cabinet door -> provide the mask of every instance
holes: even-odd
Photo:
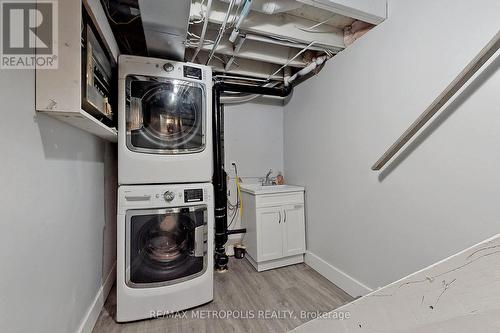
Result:
[[[283,250],[284,256],[290,256],[305,253],[305,226],[304,205],[294,205],[292,206],[287,206],[283,207]]]
[[[257,261],[265,261],[280,258],[283,256],[283,234],[282,230],[283,220],[283,213],[281,207],[274,208],[258,209],[257,212],[257,228],[258,256]]]

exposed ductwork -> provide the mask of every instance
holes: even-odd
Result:
[[[252,0],[251,10],[258,11],[270,15],[297,9],[303,6],[303,4],[298,2],[294,0],[272,0],[274,1],[266,0]],[[245,0],[237,0],[235,4],[238,5],[242,2],[245,2]],[[230,0],[221,0],[221,1],[229,4]]]
[[[187,35],[189,20],[191,1],[181,0],[139,0],[139,5],[141,16],[149,56],[167,58],[173,60],[184,61],[185,45]]]

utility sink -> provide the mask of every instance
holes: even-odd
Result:
[[[303,192],[305,188],[301,186],[289,185],[272,185],[250,184],[241,184],[241,191],[254,195],[265,194],[283,193],[290,192]]]

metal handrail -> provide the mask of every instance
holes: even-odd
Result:
[[[446,103],[464,86],[467,82],[496,52],[500,47],[500,29],[496,34],[480,52],[476,56],[458,75],[416,120],[411,125],[398,139],[394,144],[390,146],[387,150],[373,166],[371,169],[375,171],[379,170],[398,153],[398,152]]]

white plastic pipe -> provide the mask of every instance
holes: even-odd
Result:
[[[262,95],[254,94],[249,94],[251,95],[230,96],[224,96],[220,98],[221,103],[224,104],[237,104],[246,103],[251,101],[257,98]]]
[[[306,75],[310,73],[320,66],[326,61],[329,59],[329,56],[325,55],[324,56],[320,56],[315,59],[309,64],[305,67],[296,73],[285,81],[285,85],[287,86],[289,85],[298,78]]]
[[[262,95],[254,94],[250,94],[252,95],[240,96],[229,96],[221,97],[221,103],[224,104],[238,104],[247,103],[260,97],[262,97]],[[282,102],[287,97],[272,96],[265,96],[266,99],[281,100]]]
[[[233,96],[221,96],[220,100],[222,104],[237,104],[246,103],[258,98],[262,96],[263,95],[257,94],[236,94]],[[262,85],[265,87],[273,87],[277,84],[275,83],[269,83]],[[278,97],[276,98],[283,99],[282,97]]]
[[[230,43],[234,43],[239,34],[239,30],[242,23],[250,11],[251,6],[252,4],[252,0],[246,0],[246,1],[238,19],[238,20],[229,38]]]

